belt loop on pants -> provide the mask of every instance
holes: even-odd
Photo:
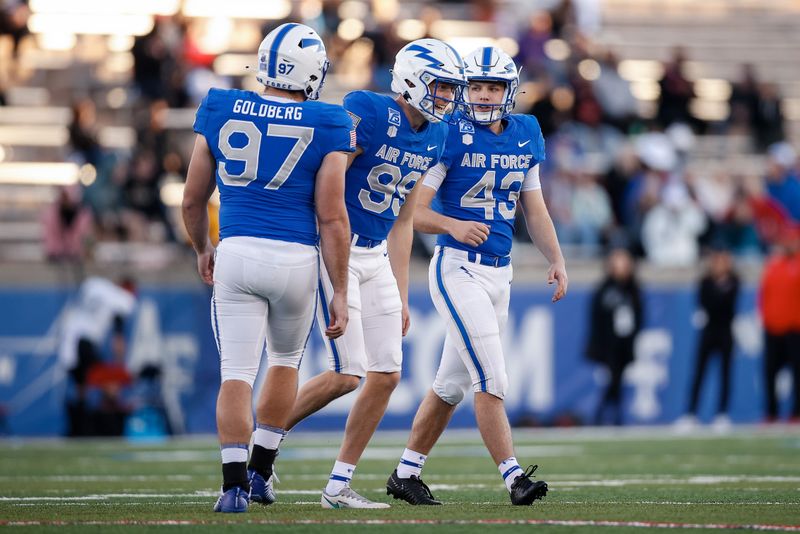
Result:
[[[354,233],[351,233],[351,245],[358,247],[369,248],[374,248],[382,244],[384,240],[375,240],[364,237]]]
[[[491,256],[469,251],[467,254],[467,261],[473,263],[477,263],[488,266],[499,267],[503,267],[509,265],[511,262],[511,256]]]

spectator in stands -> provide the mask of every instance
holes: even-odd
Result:
[[[68,129],[69,133],[69,142],[79,163],[88,163],[97,167],[102,155],[102,149],[97,136],[97,116],[94,101],[90,98],[84,98],[72,104],[72,118]]]
[[[660,266],[679,266],[688,267],[696,264],[699,258],[699,238],[706,227],[706,216],[690,197],[685,184],[678,181],[665,186],[662,194],[663,200],[646,214],[642,227],[642,243],[649,261]]]
[[[378,24],[366,31],[364,36],[372,42],[372,55],[370,63],[371,72],[371,85],[376,91],[391,92],[391,70],[396,54],[406,43],[397,36],[396,24],[392,23]],[[420,16],[427,28],[437,20],[441,18],[441,12],[434,6],[429,5],[422,8]],[[343,65],[338,61],[337,68],[341,69]]]
[[[164,160],[166,156],[170,151],[169,135],[166,129],[166,120],[169,109],[166,100],[158,99],[149,103],[146,110],[142,109],[142,114],[137,122],[136,130],[137,142],[137,150],[145,150],[153,153],[156,161],[156,173],[160,175],[163,171],[164,167]]]
[[[539,78],[537,92],[533,104],[527,113],[535,116],[539,121],[544,138],[549,141],[551,137],[560,127],[571,119],[574,100],[574,93],[569,86],[554,86],[552,78],[548,75]]]
[[[759,96],[757,109],[753,124],[757,149],[763,151],[773,144],[778,143],[785,140],[784,118],[781,105],[781,99],[776,84],[772,83],[764,83],[759,86]]]
[[[797,155],[793,147],[786,142],[772,144],[768,150],[766,182],[766,188],[768,195],[783,207],[789,217],[795,222],[800,222],[800,176],[797,169]]]
[[[591,160],[593,168],[600,173],[605,173],[612,167],[616,154],[625,141],[624,136],[615,128],[602,122],[602,111],[589,83],[576,75],[573,79],[575,90],[575,96],[573,112],[574,119],[562,125],[558,131],[558,136],[566,138],[568,144],[572,146],[576,158],[584,160]]]
[[[786,226],[781,235],[781,242],[767,264],[762,275],[759,305],[765,332],[764,374],[765,382],[766,422],[775,422],[779,416],[776,380],[779,371],[784,367],[790,367],[793,374],[794,399],[791,417],[794,422],[800,422],[800,305],[800,226]]]
[[[574,239],[572,230],[573,226],[572,197],[574,187],[575,171],[573,164],[558,157],[557,168],[550,174],[554,179],[547,181],[544,191],[546,195],[547,204],[560,242],[564,248],[566,255],[570,255]]]
[[[493,22],[496,20],[498,8],[499,0],[470,0],[469,3],[471,8],[469,18],[472,20],[482,22]]]
[[[132,314],[136,302],[134,281],[125,277],[116,284],[106,279],[92,276],[83,282],[64,322],[58,350],[58,359],[62,368],[66,370],[72,386],[67,396],[66,411],[68,417],[67,436],[74,436],[122,434],[124,411],[120,397],[120,388],[130,381],[125,366],[126,345],[125,320]],[[96,406],[90,406],[88,392],[93,385],[100,391],[100,403]],[[109,335],[111,335],[111,361],[103,357],[102,352]]]
[[[660,94],[658,103],[657,120],[664,129],[675,122],[682,122],[691,125],[694,121],[689,109],[690,102],[695,95],[692,82],[687,79],[684,72],[685,62],[685,55],[682,48],[678,47],[674,49],[671,61],[664,65],[664,73],[659,82]]]
[[[709,224],[708,235],[714,234],[717,229],[724,224],[732,209],[736,193],[736,184],[734,178],[722,169],[720,169],[698,174],[691,178],[691,187],[697,199],[697,203],[708,217]]]
[[[577,24],[577,15],[575,6],[573,0],[561,0],[550,12],[552,23],[552,29],[554,36],[563,39],[569,40],[576,30]]]
[[[758,176],[751,175],[744,178],[742,182],[742,190],[745,196],[759,240],[764,246],[766,251],[767,247],[778,244],[782,236],[782,232],[789,222],[789,216],[784,207],[767,193],[765,180]]]
[[[123,189],[124,200],[126,207],[123,216],[123,223],[126,229],[128,238],[134,241],[161,241],[172,238],[172,228],[166,216],[166,210],[160,198],[160,177],[156,156],[151,150],[142,149],[133,156],[129,173]]]
[[[678,163],[678,155],[669,137],[660,132],[654,131],[638,135],[635,141],[634,148],[635,155],[641,167],[641,172],[636,172],[631,175],[624,193],[622,205],[622,222],[631,245],[631,249],[638,256],[644,255],[642,230],[645,219],[650,211],[661,202],[663,184],[667,182]]]
[[[742,64],[741,79],[733,84],[729,102],[730,113],[728,121],[729,133],[739,133],[746,132],[755,134],[757,124],[755,123],[758,111],[759,93],[759,84],[753,64]]]
[[[593,91],[603,111],[603,120],[625,132],[638,116],[638,102],[631,92],[630,83],[619,75],[618,68],[618,60],[612,52],[608,51],[603,58],[599,60],[601,70],[598,78],[592,82]]]
[[[170,51],[161,34],[162,19],[156,18],[153,28],[149,33],[136,37],[131,51],[134,63],[133,68],[133,79],[142,96],[147,100],[163,98],[165,94],[165,76],[168,72],[169,65],[171,61]]]
[[[642,326],[643,318],[643,311],[639,285],[635,277],[633,257],[625,248],[617,248],[611,251],[607,259],[607,273],[605,278],[595,291],[591,302],[590,317],[590,331],[585,353],[590,360],[604,367],[608,374],[608,383],[596,410],[594,422],[598,425],[610,423],[620,426],[623,422],[622,401],[622,381],[624,370],[634,359],[634,341]]]
[[[684,424],[692,424],[696,422],[700,390],[709,360],[717,353],[720,358],[720,385],[717,412],[713,425],[722,431],[730,425],[728,414],[731,364],[734,342],[732,329],[740,285],[739,278],[734,269],[731,253],[722,246],[715,244],[708,259],[706,271],[700,282],[698,289],[698,300],[699,308],[696,316],[697,326],[703,327],[696,353],[695,366],[687,415],[683,419]]]
[[[604,176],[603,183],[609,195],[609,196],[616,226],[625,226],[627,222],[625,212],[625,199],[626,191],[634,177],[642,172],[642,167],[640,162],[632,145],[628,143],[624,143],[620,148],[617,154],[612,167]]]
[[[0,36],[9,35],[12,40],[12,60],[18,57],[20,41],[29,34],[28,23],[31,13],[28,0],[0,0]]]
[[[545,43],[552,38],[552,20],[550,14],[544,11],[537,11],[530,16],[527,24],[518,36],[519,51],[515,61],[529,79],[537,80],[547,73],[549,60],[544,50]]]
[[[74,269],[77,280],[82,279],[83,264],[89,254],[89,249],[93,233],[93,218],[90,209],[83,204],[81,190],[79,185],[73,185],[59,189],[56,201],[44,211],[42,221],[44,251],[48,260],[55,263],[63,264]]]
[[[596,176],[589,169],[576,173],[571,194],[570,211],[571,215],[570,224],[561,226],[559,234],[559,240],[565,243],[580,245],[578,252],[582,256],[593,257],[597,255],[602,239],[613,223],[612,211],[608,195],[604,188],[598,184]]]
[[[744,182],[750,179],[738,178],[730,210],[718,226],[718,236],[736,257],[760,257],[763,250],[763,245],[758,235],[756,228],[754,212],[748,198]]]

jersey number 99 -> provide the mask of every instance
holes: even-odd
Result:
[[[358,196],[360,203],[364,209],[374,213],[383,213],[391,206],[394,216],[398,216],[402,202],[421,175],[419,171],[412,171],[404,176],[401,175],[401,169],[394,165],[387,163],[383,163],[372,168],[366,179],[371,190],[361,189]],[[383,183],[379,178],[383,175],[389,175],[389,182]],[[374,201],[372,196],[377,193],[382,196],[379,201]]]

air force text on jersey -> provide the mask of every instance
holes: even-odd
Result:
[[[412,169],[424,172],[429,168],[434,158],[422,156],[411,152],[402,150],[383,143],[374,156],[396,165],[406,166]]]
[[[493,153],[489,155],[489,164],[488,168],[494,169],[498,168],[503,169],[528,170],[531,166],[531,162],[533,158],[532,154],[517,155],[511,154],[501,154]],[[465,152],[462,157],[461,166],[475,168],[487,168],[487,154],[483,153],[475,153]]]

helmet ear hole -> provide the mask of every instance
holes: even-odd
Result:
[[[411,88],[416,88],[416,86],[411,80],[407,79],[405,79],[406,84]]]

